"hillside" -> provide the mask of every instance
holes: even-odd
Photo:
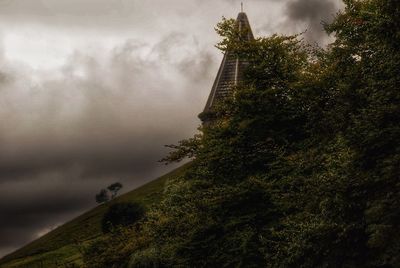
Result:
[[[68,222],[18,250],[6,256],[0,260],[0,267],[49,267],[71,265],[81,263],[81,248],[90,241],[95,238],[101,236],[101,226],[100,224],[102,217],[110,205],[116,202],[138,202],[148,207],[156,203],[161,199],[165,182],[170,178],[174,177],[183,173],[187,169],[188,163],[155,180],[127,193],[104,205],[100,205],[78,217]]]

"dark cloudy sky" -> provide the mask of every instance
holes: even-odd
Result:
[[[164,145],[192,135],[200,123],[197,117],[204,105],[222,56],[214,47],[218,39],[213,28],[222,16],[235,18],[240,8],[240,1],[230,0],[212,1],[208,0],[0,0],[0,257],[10,252],[95,205],[94,196],[99,189],[115,181],[123,182],[125,191],[147,182],[172,168],[156,163],[165,153]],[[256,36],[276,33],[296,33],[306,31],[305,39],[324,45],[330,40],[322,33],[321,20],[329,21],[341,6],[338,0],[247,0],[244,5]]]

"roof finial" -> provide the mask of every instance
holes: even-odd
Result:
[[[243,2],[241,2],[241,11],[243,14]]]

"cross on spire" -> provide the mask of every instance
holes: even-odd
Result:
[[[241,2],[241,12],[243,12],[243,2]]]

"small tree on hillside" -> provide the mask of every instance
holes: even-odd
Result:
[[[95,196],[96,202],[100,204],[105,203],[115,198],[118,192],[123,186],[121,183],[117,182],[108,186],[107,189],[101,189],[101,191]]]
[[[123,186],[121,183],[117,182],[115,183],[114,183],[108,186],[107,188],[111,193],[111,199],[115,198],[115,196],[116,196],[118,192]]]
[[[95,196],[96,202],[100,204],[108,202],[110,198],[109,197],[108,191],[105,189],[101,189],[101,191]]]

